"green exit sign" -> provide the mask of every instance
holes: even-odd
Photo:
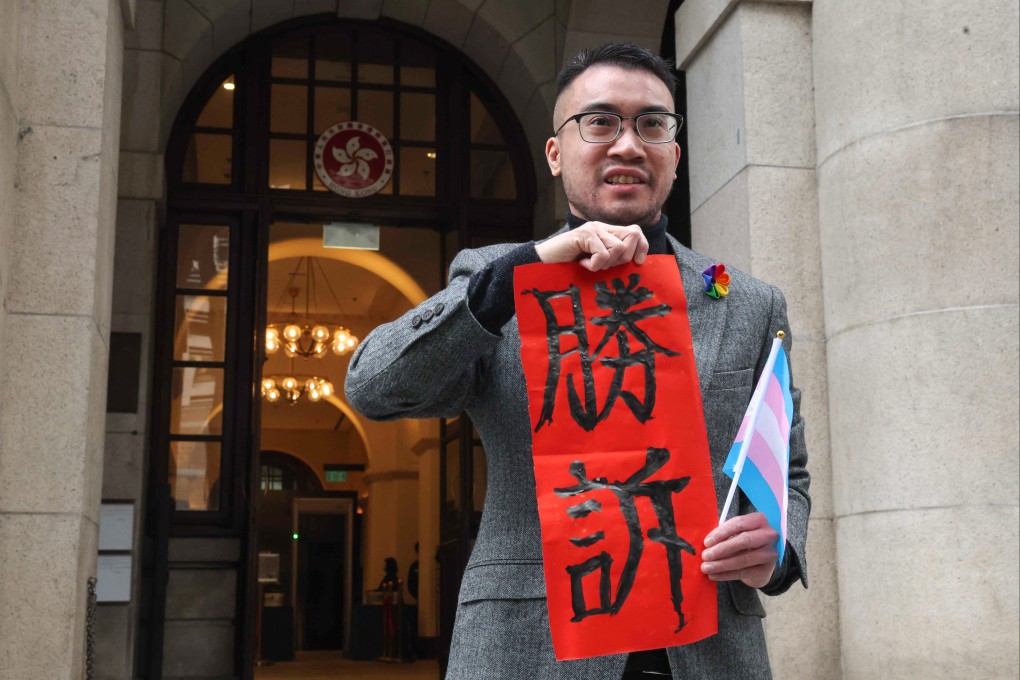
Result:
[[[326,482],[333,483],[341,483],[347,481],[347,470],[328,470],[325,472],[326,478]]]

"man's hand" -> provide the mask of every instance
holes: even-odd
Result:
[[[643,263],[648,253],[649,245],[640,227],[636,225],[621,226],[611,225],[599,222],[587,222],[587,223],[536,245],[536,250],[542,263],[558,263],[578,261],[582,266],[591,271],[597,271],[632,261],[639,265]]]
[[[728,581],[739,580],[750,587],[761,588],[769,582],[777,565],[778,552],[776,548],[778,533],[769,525],[764,513],[754,513],[729,519],[706,536],[701,569],[712,581]]]

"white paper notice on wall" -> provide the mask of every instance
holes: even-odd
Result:
[[[97,556],[97,579],[96,590],[97,602],[130,602],[132,574],[132,557],[128,554],[101,555]]]
[[[380,229],[378,225],[364,223],[346,222],[334,222],[323,225],[323,248],[340,248],[370,250],[379,250],[380,239]]]
[[[130,502],[102,502],[100,512],[100,520],[98,546],[98,551],[131,551],[133,542],[134,518],[134,504]]]

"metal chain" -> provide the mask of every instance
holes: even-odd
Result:
[[[98,580],[94,577],[89,577],[87,583],[87,588],[88,592],[87,599],[86,626],[85,657],[85,676],[86,680],[94,680],[95,652],[95,647],[94,628],[97,605],[96,584]]]

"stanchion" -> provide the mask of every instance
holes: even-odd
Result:
[[[406,657],[405,650],[404,627],[404,603],[402,595],[402,590],[398,590],[397,597],[396,635],[396,658],[403,663]]]
[[[402,661],[402,623],[403,611],[402,582],[398,580],[395,584],[384,584],[382,588],[383,596],[382,637],[382,652],[381,661],[396,663]]]
[[[255,666],[259,667],[273,665],[274,661],[264,660],[262,657],[262,641],[263,613],[265,593],[265,586],[270,582],[260,579],[257,584],[258,599],[256,609],[255,659]]]

